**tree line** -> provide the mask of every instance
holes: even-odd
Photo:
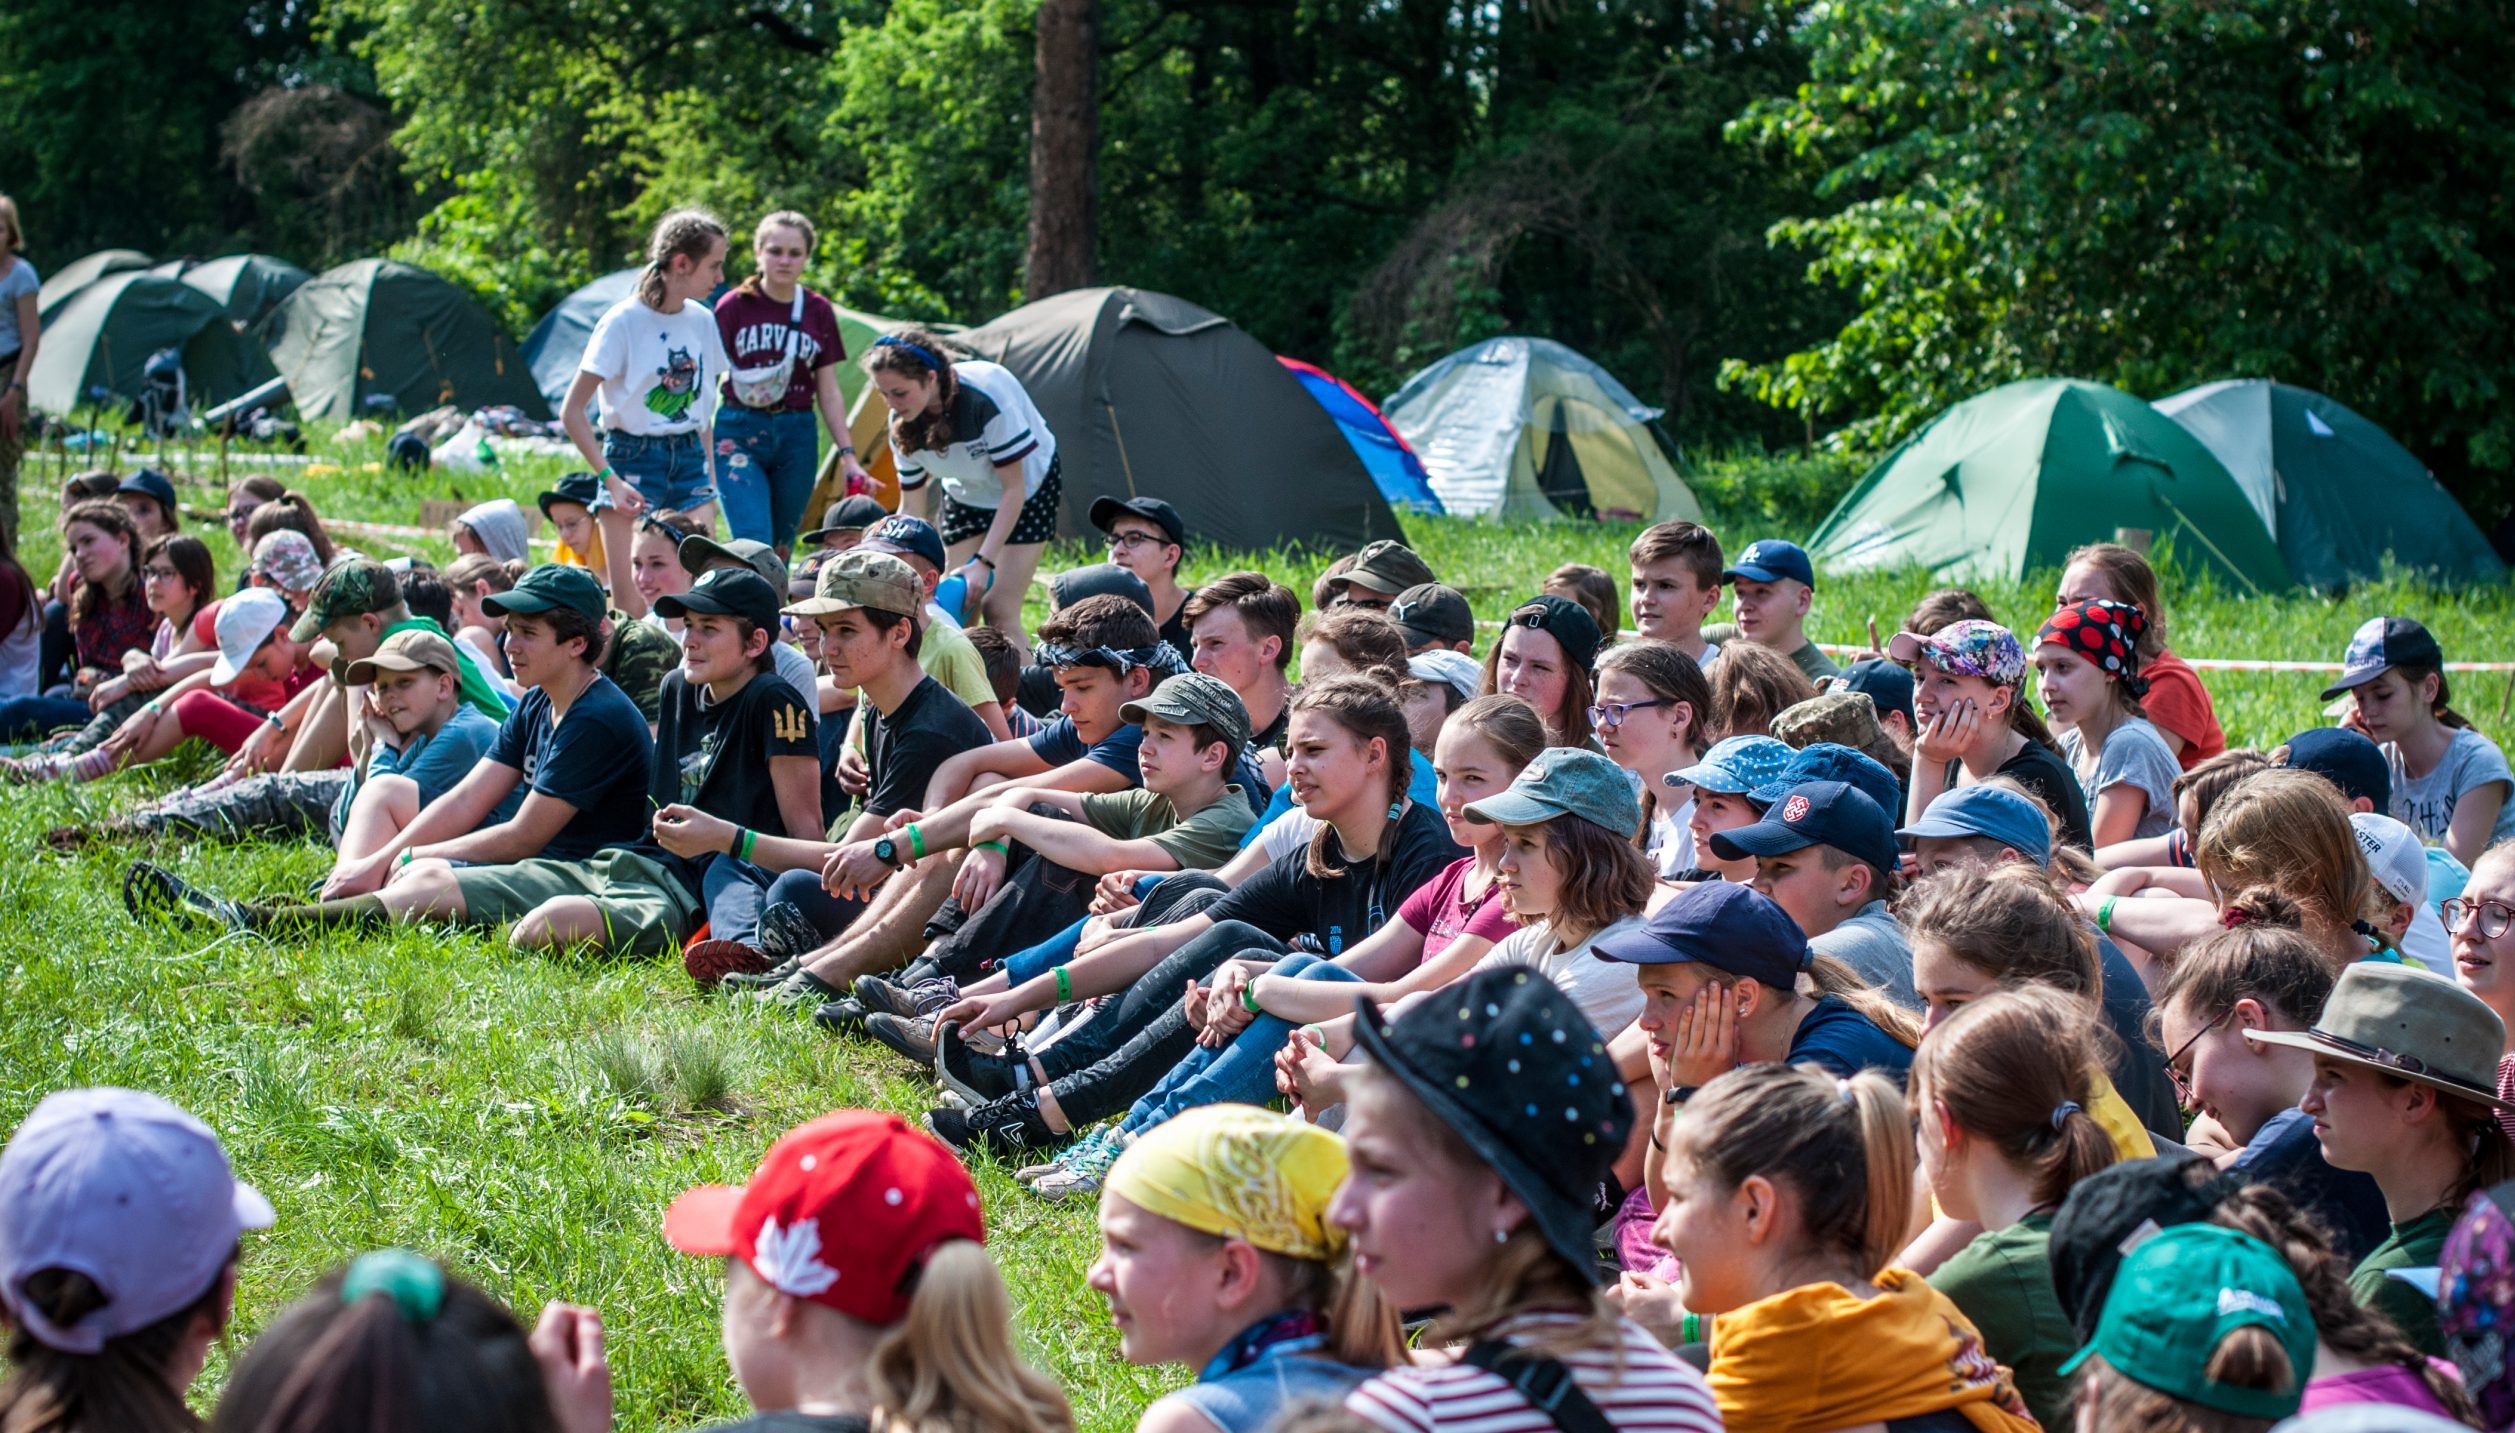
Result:
[[[1885,446],[1949,403],[2012,377],[2072,373],[2154,395],[2216,377],[2266,375],[2328,391],[2393,430],[2491,523],[2515,491],[2515,211],[2515,0],[2195,0],[1782,4],[1751,0],[776,0],[670,7],[615,0],[20,0],[0,12],[0,186],[24,204],[39,266],[113,244],[165,255],[267,249],[312,266],[385,251],[471,285],[516,330],[582,280],[631,261],[647,222],[676,203],[707,203],[733,220],[792,206],[823,222],[814,282],[874,312],[976,322],[1058,287],[1117,281],[1181,294],[1379,394],[1451,348],[1505,331],[1557,336],[1618,371],[1692,447]]]

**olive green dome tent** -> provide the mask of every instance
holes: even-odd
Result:
[[[407,264],[366,258],[334,268],[296,288],[264,321],[263,332],[271,334],[271,354],[303,418],[343,420],[368,415],[369,400],[382,395],[400,413],[415,414],[446,404],[468,409],[508,403],[539,419],[548,412],[514,343],[465,292],[441,277]]]
[[[2325,394],[2265,380],[2231,380],[2204,385],[2158,400],[2154,406],[2190,431],[2222,461],[2268,527],[2293,574],[2300,582],[2328,592],[2384,576],[2387,558],[2399,565],[2454,580],[2491,582],[2504,579],[2507,569],[2472,519],[2417,458],[2376,425]]]
[[[153,261],[149,256],[136,250],[110,249],[91,253],[69,262],[43,280],[38,293],[39,316],[48,321],[57,309],[80,290],[110,274],[147,268]]]
[[[143,390],[143,368],[153,353],[166,348],[179,348],[189,397],[195,404],[214,404],[239,395],[273,376],[273,364],[258,342],[237,328],[219,302],[179,280],[136,270],[109,274],[76,292],[48,319],[28,389],[33,407],[64,415],[87,403],[90,389],[102,386],[122,398],[136,397]]]
[[[1825,520],[1810,545],[1812,558],[1839,571],[1916,565],[1945,581],[2018,579],[2033,569],[2058,569],[2072,547],[2098,541],[2171,543],[2178,563],[2255,591],[2291,587],[2290,573],[2261,518],[2220,461],[2194,436],[2146,402],[2110,386],[2074,379],[2035,379],[2008,384],[1948,408],[1874,466]]]
[[[285,260],[262,254],[241,254],[185,265],[177,277],[224,305],[232,321],[249,329],[260,324],[290,295],[313,277],[305,270]],[[275,334],[263,333],[265,344],[275,339]]]

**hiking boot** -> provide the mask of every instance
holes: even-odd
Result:
[[[148,863],[135,861],[127,871],[121,889],[126,908],[135,921],[166,920],[188,927],[209,923],[235,932],[248,929],[237,903],[200,892],[172,872]]]
[[[728,973],[722,976],[719,983],[723,988],[741,991],[756,991],[781,985],[801,970],[800,958],[790,958],[755,973]]]
[[[685,972],[702,988],[711,988],[728,975],[766,971],[773,964],[765,954],[739,941],[712,939],[694,943],[684,951]]]
[[[866,975],[856,982],[854,993],[856,1000],[870,1012],[882,1012],[904,1017],[927,1016],[957,1002],[961,997],[957,983],[947,978],[936,978],[906,987],[878,976]]]
[[[797,1008],[809,1005],[815,1007],[840,998],[842,994],[836,987],[807,970],[799,968],[777,985],[749,990],[742,998],[763,1006],[782,1008]]]
[[[864,1017],[863,1030],[866,1035],[920,1066],[932,1067],[936,1059],[932,1020],[924,1017],[904,1017],[885,1012],[869,1010]]]
[[[798,958],[819,946],[823,940],[822,934],[793,902],[776,902],[765,907],[758,916],[754,945],[773,963],[781,963]]]
[[[939,1082],[974,1106],[1018,1092],[1032,1083],[1027,1057],[1016,1044],[997,1054],[981,1054],[958,1037],[959,1024],[945,1021],[935,1027],[930,1043],[934,1053],[933,1062]]]
[[[835,1034],[864,1034],[867,1013],[862,1006],[850,998],[825,1002],[817,1008],[813,1017],[816,1024]]]
[[[1054,1200],[1064,1200],[1090,1196],[1098,1193],[1115,1161],[1125,1149],[1124,1141],[1113,1128],[1096,1132],[1069,1150],[1059,1169],[1032,1182],[1030,1187],[1035,1194]]]
[[[1034,1093],[1025,1093],[966,1110],[942,1108],[929,1111],[923,1121],[925,1129],[963,1154],[990,1152],[1002,1155],[1052,1147],[1067,1138],[1049,1130],[1038,1111]]]

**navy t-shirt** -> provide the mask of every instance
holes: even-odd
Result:
[[[528,690],[501,728],[487,759],[520,771],[526,788],[570,804],[575,813],[537,856],[554,860],[581,860],[607,845],[635,842],[648,832],[647,799],[653,742],[644,717],[629,696],[607,676],[597,675],[554,728],[548,695],[538,687]]]
[[[1813,1063],[1842,1079],[1869,1068],[1901,1082],[1909,1070],[1914,1053],[1837,995],[1823,995],[1795,1030],[1785,1061],[1790,1064]]]
[[[1027,739],[1033,752],[1053,768],[1086,758],[1120,774],[1132,786],[1142,785],[1138,755],[1142,740],[1140,724],[1124,724],[1102,741],[1086,748],[1069,716],[1059,713],[1039,732]],[[1274,792],[1247,748],[1239,753],[1231,783],[1240,786],[1253,812],[1264,814]]]
[[[2271,1118],[2239,1154],[2229,1169],[2247,1181],[2269,1184],[2334,1230],[2337,1254],[2345,1267],[2353,1266],[2391,1235],[2391,1222],[2379,1185],[2365,1172],[2341,1170],[2329,1165],[2313,1132],[2311,1116],[2294,1107]]]

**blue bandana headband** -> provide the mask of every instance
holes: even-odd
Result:
[[[875,340],[874,346],[900,348],[917,356],[934,372],[940,373],[947,367],[946,363],[936,354],[923,346],[902,338],[890,336],[883,336]]]

